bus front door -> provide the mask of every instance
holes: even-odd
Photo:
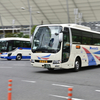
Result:
[[[69,33],[68,32],[64,32],[63,37],[63,41],[62,54],[62,63],[67,62],[69,58],[70,54],[70,40]]]

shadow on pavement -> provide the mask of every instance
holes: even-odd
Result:
[[[57,69],[50,71],[47,69],[41,69],[41,72],[39,68],[39,71],[35,71],[35,73],[39,73],[52,74],[60,74],[73,73],[79,73],[79,72],[91,70],[98,69],[100,68],[100,64],[99,66],[93,66],[83,67],[77,72],[76,72],[72,69]],[[38,69],[38,68],[37,67],[37,69]]]

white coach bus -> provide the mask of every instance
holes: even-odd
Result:
[[[32,41],[31,51],[32,49],[31,58],[31,64],[35,67],[41,67],[46,68],[49,70],[53,70],[59,68],[67,69],[72,68],[76,71],[77,71],[82,67],[95,65],[99,65],[100,63],[100,33],[95,31],[93,31],[88,27],[83,26],[75,24],[54,24],[49,25],[41,25],[36,27],[33,37],[31,43]]]
[[[0,58],[3,58],[9,60],[14,59],[18,60],[25,59],[30,59],[31,57],[31,46],[30,39],[24,38],[3,38],[1,39],[0,40]]]

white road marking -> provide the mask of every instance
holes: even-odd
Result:
[[[0,67],[1,68],[13,68],[11,67]]]
[[[100,90],[95,90],[96,92],[100,92]]]
[[[24,82],[36,83],[36,81],[32,81],[26,80],[21,80]]]
[[[64,96],[54,95],[50,94],[50,96],[58,97],[59,98],[67,99],[69,98]],[[84,99],[72,98],[72,100],[84,100]]]
[[[64,87],[74,87],[72,86],[64,85],[56,84],[52,84],[52,85]]]

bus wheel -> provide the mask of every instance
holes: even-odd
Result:
[[[10,61],[12,59],[6,59]]]
[[[19,53],[16,57],[16,60],[21,60],[22,57]]]
[[[49,71],[54,71],[54,68],[48,68]]]
[[[77,71],[75,72],[79,71],[79,70],[81,66],[81,64],[79,58],[76,58],[75,63],[74,67],[75,65],[74,70],[75,71]]]

